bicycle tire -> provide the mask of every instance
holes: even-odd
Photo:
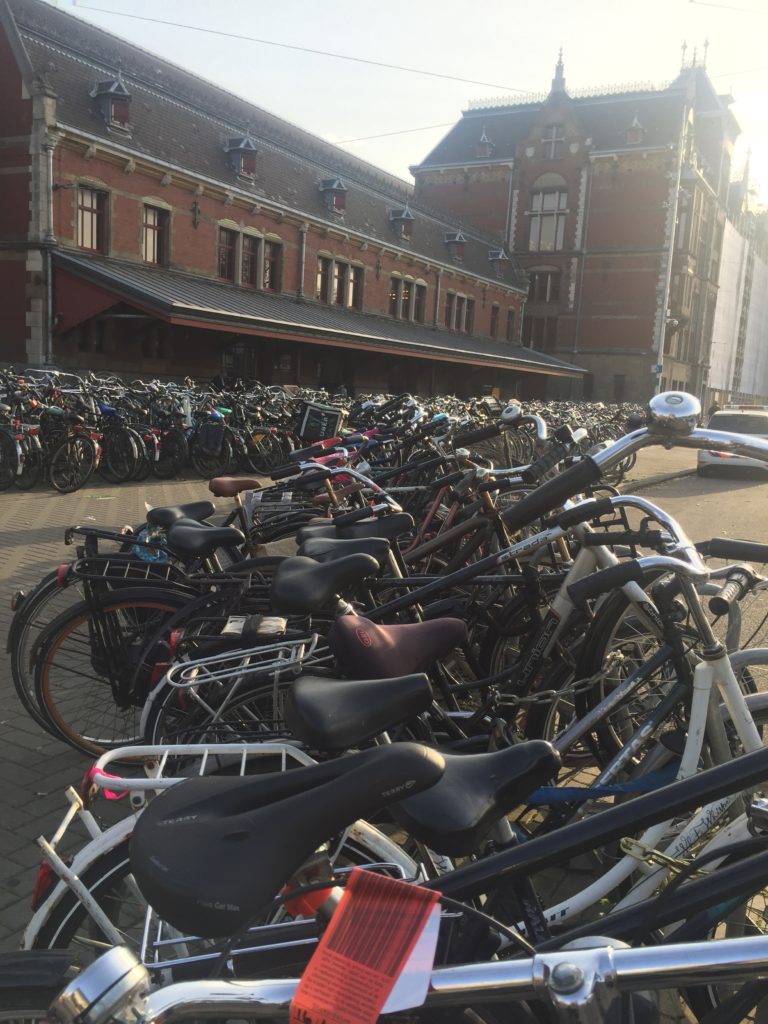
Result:
[[[168,479],[179,476],[187,462],[189,450],[184,431],[177,428],[173,428],[162,435],[160,441],[160,453],[152,468],[155,475],[160,479]]]
[[[102,443],[102,456],[99,467],[99,472],[107,479],[115,483],[121,483],[131,479],[138,457],[138,452],[135,438],[132,431],[123,426],[111,427],[105,432]]]
[[[33,489],[39,481],[42,474],[43,466],[42,454],[39,448],[34,445],[26,435],[20,442],[22,453],[22,460],[21,471],[16,475],[14,483],[17,488],[24,491]]]
[[[133,429],[135,436],[138,453],[137,460],[131,480],[137,482],[143,482],[152,474],[157,449],[154,435],[150,426],[142,424]]]
[[[86,600],[65,611],[49,625],[38,643],[35,670],[35,699],[49,732],[81,752],[97,756],[108,749],[138,741],[140,737],[141,701],[129,696],[124,707],[118,709],[110,680],[118,661],[122,684],[133,686],[134,672],[141,671],[140,685],[151,686],[152,667],[163,659],[162,644],[153,642],[152,651],[147,651],[146,646],[166,621],[188,604],[189,597],[169,589],[122,592],[96,599],[98,619],[93,605]],[[107,630],[109,653],[105,652],[100,636]]]
[[[97,447],[92,439],[82,434],[69,436],[53,453],[49,465],[49,482],[60,493],[71,493],[81,488],[88,481],[97,465]]]
[[[194,470],[204,479],[209,479],[226,474],[234,458],[231,442],[225,436],[217,453],[205,451],[198,443],[192,443],[190,450],[190,457]]]
[[[15,986],[11,988],[0,987],[0,1024],[51,1024],[51,1018],[48,1012],[48,1008],[61,991],[61,987],[51,988],[42,985],[19,988]]]
[[[8,490],[13,485],[17,475],[18,465],[18,456],[15,444],[13,440],[5,430],[0,429],[0,491]]]
[[[283,712],[285,697],[292,683],[284,681],[277,684],[255,685],[242,690],[222,709],[226,689],[216,693],[210,691],[197,700],[186,690],[166,685],[165,690],[153,695],[148,703],[144,724],[144,742],[150,744],[179,744],[183,743],[256,741],[278,739],[290,735],[284,723]]]
[[[35,650],[41,635],[48,625],[67,608],[83,600],[82,586],[79,581],[60,582],[58,569],[54,569],[46,575],[24,599],[11,621],[6,648],[9,655],[11,674],[17,696],[24,709],[37,724],[48,731],[48,723],[37,703],[35,691]]]

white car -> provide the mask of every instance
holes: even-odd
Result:
[[[768,407],[734,407],[717,411],[710,417],[707,427],[710,429],[756,436],[768,440]],[[702,476],[718,470],[734,468],[751,468],[768,470],[768,464],[755,459],[729,453],[701,450],[697,451],[697,473]]]

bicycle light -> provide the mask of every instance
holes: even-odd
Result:
[[[119,946],[111,949],[91,965],[64,989],[52,1004],[49,1012],[52,1018],[62,1024],[103,1024],[141,1020],[143,1003],[150,990],[149,974],[146,968],[127,947]]]

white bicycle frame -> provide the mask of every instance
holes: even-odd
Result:
[[[38,841],[44,859],[60,879],[34,914],[23,933],[22,949],[31,949],[62,898],[68,891],[72,891],[108,941],[117,946],[125,943],[125,936],[114,926],[101,906],[81,880],[82,876],[101,859],[124,843],[131,834],[147,798],[186,779],[163,775],[169,757],[183,756],[197,759],[197,772],[201,775],[218,759],[226,758],[239,763],[241,774],[249,757],[280,756],[283,771],[290,761],[303,766],[316,763],[309,755],[292,745],[284,743],[195,744],[172,746],[134,746],[118,748],[105,754],[96,762],[91,781],[98,787],[128,794],[130,814],[107,829],[102,829],[77,792],[70,787],[65,794],[71,805],[50,842],[41,836]],[[376,864],[394,866],[405,879],[419,877],[419,867],[403,849],[376,828],[361,819],[347,827],[338,844],[338,850],[348,839],[372,852]],[[81,822],[90,838],[78,851],[68,865],[58,852],[59,845],[76,818]],[[144,762],[145,778],[118,777],[105,771],[110,764],[130,759]],[[183,948],[187,940],[177,936],[171,945]],[[170,965],[162,960],[154,966],[164,969]],[[149,941],[148,918],[143,941]],[[125,882],[132,884],[130,876]]]

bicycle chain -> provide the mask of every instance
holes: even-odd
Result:
[[[516,708],[538,704],[548,704],[557,699],[587,691],[600,682],[619,664],[625,660],[621,652],[615,651],[608,654],[605,666],[598,672],[591,676],[575,681],[569,685],[557,690],[541,690],[527,696],[505,695],[497,706],[501,708]]]

